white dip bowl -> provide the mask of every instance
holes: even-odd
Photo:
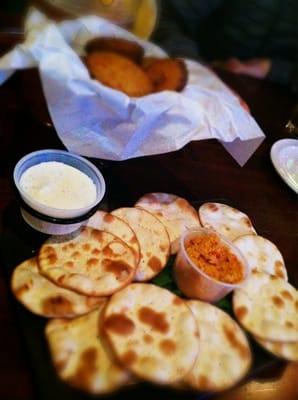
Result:
[[[41,150],[29,154],[23,157],[15,166],[13,175],[15,184],[19,194],[21,203],[21,212],[24,219],[32,228],[44,233],[57,235],[70,233],[77,229],[95,213],[105,193],[105,182],[103,177],[99,170],[90,162],[84,158],[75,154],[60,150]],[[57,162],[65,164],[78,170],[89,177],[95,186],[96,190],[96,198],[87,207],[72,209],[57,208],[51,207],[41,203],[29,195],[20,185],[20,180],[25,171],[30,168],[39,164],[47,162]]]

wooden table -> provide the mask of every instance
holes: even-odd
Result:
[[[282,252],[288,271],[290,283],[298,287],[297,262],[297,196],[280,178],[275,171],[270,160],[270,147],[277,139],[289,137],[284,128],[295,102],[294,96],[277,86],[244,77],[221,74],[222,78],[243,97],[251,109],[252,114],[266,134],[266,139],[244,167],[240,167],[218,142],[211,140],[191,143],[181,150],[173,153],[130,160],[125,162],[109,162],[101,164],[107,185],[108,200],[111,206],[132,205],[136,199],[145,193],[152,191],[159,191],[175,193],[192,201],[225,200],[239,208],[250,216],[259,234],[273,241]],[[31,151],[46,148],[63,148],[58,138],[48,116],[36,71],[26,71],[15,75],[0,88],[0,204],[1,228],[3,232],[10,228],[6,216],[7,210],[15,198],[12,186],[12,175],[13,167],[20,157]],[[2,268],[0,270],[0,398],[24,400],[37,398],[34,391],[35,385],[15,313],[15,304]],[[298,397],[297,384],[298,365],[293,363],[277,362],[275,367],[265,371],[258,377],[228,392],[215,396],[216,399],[242,400],[246,399],[261,400],[294,399]],[[10,35],[0,35],[0,49],[5,50],[12,44]]]

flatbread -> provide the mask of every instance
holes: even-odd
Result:
[[[244,235],[251,234],[255,234],[256,232],[248,216],[242,212],[234,208],[224,204],[220,203],[209,202],[201,205],[198,211],[201,223],[204,227],[213,229],[227,238],[233,241],[238,237]]]
[[[297,291],[294,287],[284,280],[273,275],[257,271],[252,271],[251,275],[242,287],[234,291],[233,300],[233,307],[235,315],[239,322],[249,331],[254,335],[262,339],[274,341],[298,342],[298,320],[297,316],[298,306],[298,296]]]
[[[112,211],[112,214],[122,219],[129,224],[134,231],[140,244],[141,256],[134,279],[136,281],[147,281],[151,279],[155,276],[165,267],[169,257],[170,244],[168,235],[164,226],[155,216],[145,210],[138,208],[122,208]]]
[[[289,361],[298,362],[298,342],[291,342],[293,343],[275,341],[271,341],[259,339],[257,337],[253,337],[257,342],[261,346],[268,351],[278,357]]]
[[[261,271],[277,276],[286,280],[288,280],[286,267],[282,256],[276,245],[267,239],[257,235],[245,235],[236,239],[234,243],[239,249],[245,257],[251,270],[255,269]]]
[[[136,268],[134,251],[120,239],[110,233],[86,227],[73,234],[52,237],[41,246],[38,256],[38,262],[41,273],[56,284],[62,287],[73,290],[86,295],[93,296],[105,296],[113,293],[128,284],[134,277]]]
[[[16,298],[28,309],[32,312],[43,317],[70,318],[87,313],[94,309],[104,302],[105,298],[85,296],[69,290],[59,287],[41,275],[40,276],[36,258],[32,258],[25,261],[16,267],[13,273],[11,283],[12,290]]]
[[[190,229],[200,227],[200,222],[196,211],[187,200],[172,194],[162,193],[148,193],[142,197],[136,202],[135,206],[140,207],[147,210],[156,216],[165,226],[170,238],[171,246],[171,254],[177,253],[179,246],[179,240],[182,234],[186,229]]]
[[[106,394],[111,393],[130,382],[130,374],[117,363],[105,338],[102,333],[101,324],[102,313],[105,305],[103,303],[100,308],[86,315],[71,320],[59,319],[55,319],[48,322],[45,332],[49,347],[52,360],[58,375],[63,381],[76,388],[91,394]]]
[[[133,249],[136,259],[136,264],[138,264],[140,260],[140,246],[135,233],[129,225],[124,221],[114,215],[111,214],[104,211],[97,211],[88,221],[86,225],[93,228],[104,231],[108,232],[120,238]]]
[[[112,296],[105,310],[104,323],[104,329],[117,357],[122,364],[137,376],[154,383],[165,384],[180,380],[193,366],[198,353],[198,331],[196,322],[191,311],[184,301],[169,291],[151,284],[135,283],[128,286]]]
[[[187,302],[198,324],[200,334],[199,341],[199,355],[192,370],[184,377],[183,381],[188,384],[194,389],[202,391],[217,391],[226,389],[232,387],[246,375],[251,365],[252,359],[252,355],[248,341],[244,333],[238,324],[226,313],[213,305],[196,300],[192,300]]]

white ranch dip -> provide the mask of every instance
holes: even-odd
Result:
[[[20,179],[20,186],[23,191],[34,200],[46,206],[61,209],[77,209],[86,207],[92,204],[96,199],[96,187],[91,178],[77,169],[61,162],[51,161],[38,164],[27,169],[22,175]]]

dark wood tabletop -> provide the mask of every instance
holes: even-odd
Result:
[[[265,82],[244,77],[220,73],[221,78],[232,88],[239,93],[249,106],[252,114],[266,135],[266,139],[243,167],[239,166],[219,142],[212,140],[192,142],[179,151],[162,155],[139,158],[121,162],[102,162],[98,160],[91,160],[101,168],[106,180],[108,204],[112,207],[130,206],[143,194],[149,192],[165,192],[174,193],[193,202],[201,202],[211,200],[225,201],[247,213],[250,217],[259,234],[269,239],[277,245],[284,257],[290,281],[294,286],[298,287],[297,262],[297,226],[298,219],[296,194],[285,184],[276,172],[270,160],[270,149],[275,140],[291,137],[285,128],[295,104],[295,97],[284,88]],[[63,148],[49,117],[36,70],[29,70],[17,73],[0,87],[0,227],[3,234],[12,229],[10,210],[15,201],[15,195],[12,183],[12,174],[14,166],[20,157],[34,150],[48,148]],[[0,398],[25,400],[38,398],[35,391],[36,384],[22,335],[20,324],[15,311],[16,303],[10,291],[8,279],[0,260]],[[297,384],[298,364],[277,361],[274,365],[248,381],[234,389],[214,397],[218,400],[249,399],[260,400],[295,399],[298,395]],[[0,37],[0,49],[4,52],[13,45],[16,39],[7,32]]]

